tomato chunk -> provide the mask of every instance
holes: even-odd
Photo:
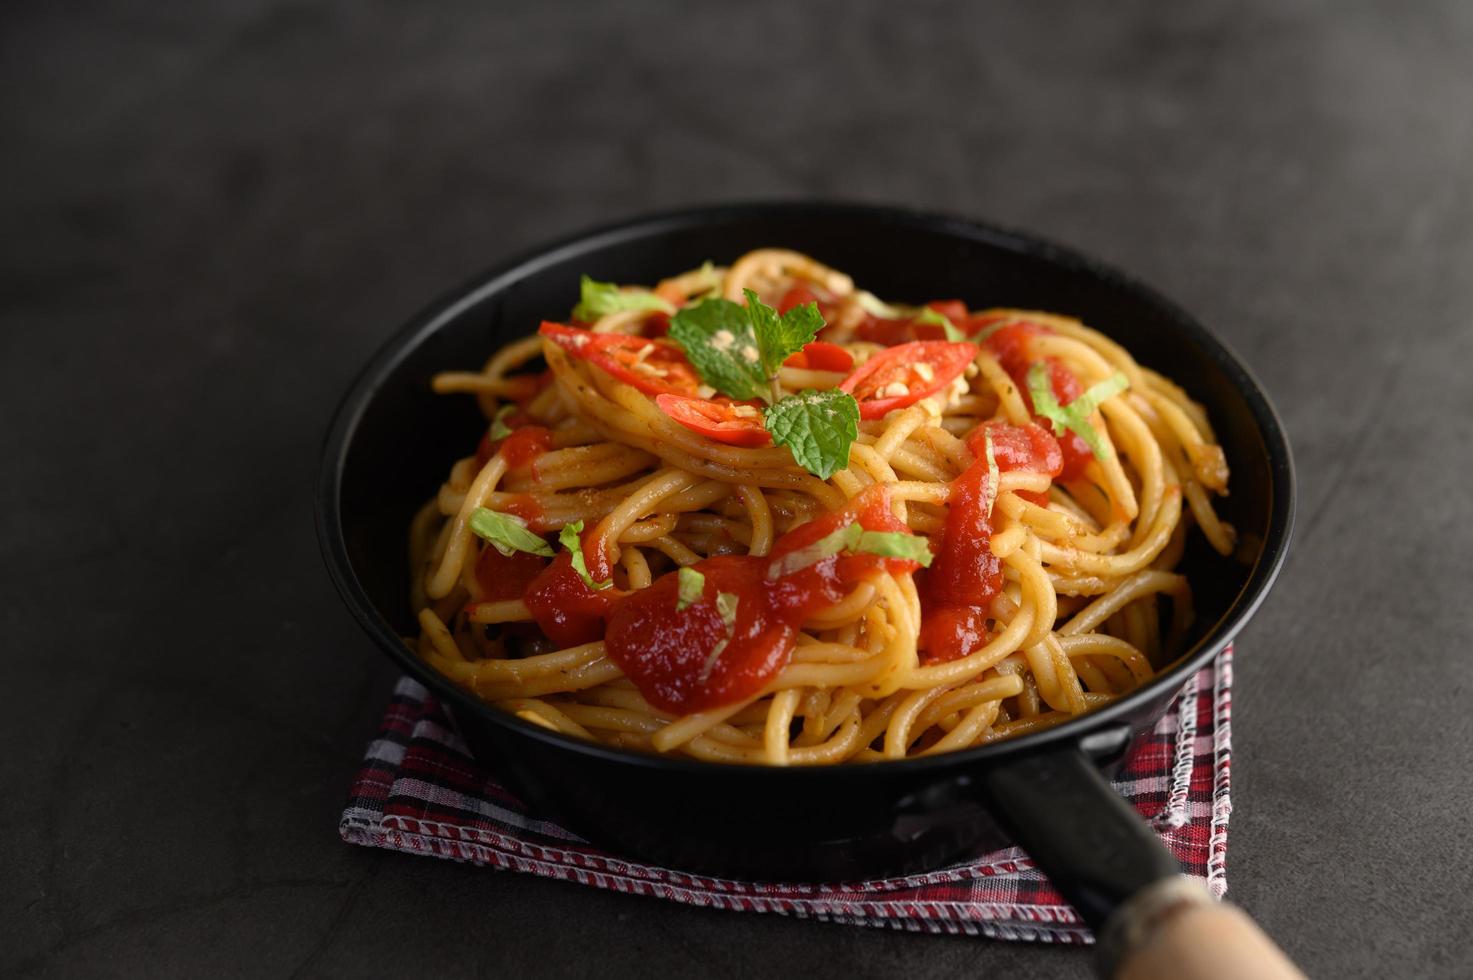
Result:
[[[944,662],[968,655],[987,641],[991,602],[1003,585],[1002,565],[991,549],[992,524],[990,506],[996,495],[985,456],[986,441],[990,439],[998,472],[1025,471],[1057,475],[1063,467],[1063,456],[1057,441],[1040,426],[989,422],[973,431],[966,440],[977,460],[952,483],[946,521],[932,565],[916,575],[924,613],[918,643],[924,663]]]
[[[605,638],[607,653],[654,707],[683,715],[751,698],[788,662],[796,637],[796,628],[775,615],[764,600],[765,560],[735,555],[706,558],[695,566],[706,579],[702,599],[677,613],[678,575],[669,573],[623,602],[611,618]],[[737,596],[734,622],[729,630],[715,604],[718,591]]]
[[[495,440],[491,439],[489,429],[478,444],[476,459],[478,468],[484,465],[498,451],[502,452],[510,468],[528,465],[551,448],[551,433],[547,428],[533,424],[531,416],[522,411],[515,411],[502,420],[511,431],[509,435]]]
[[[529,584],[523,598],[543,633],[561,648],[593,642],[604,633],[604,620],[618,599],[618,592],[613,588],[598,590],[590,588],[572,568],[570,552],[563,550]],[[588,547],[590,529],[583,534],[583,551],[589,574],[597,582],[611,579],[612,563],[606,552]]]
[[[966,438],[966,444],[978,459],[985,457],[986,445],[990,439],[995,462],[1001,472],[1024,471],[1045,474],[1052,478],[1059,475],[1063,468],[1062,452],[1057,439],[1041,426],[1031,423],[1019,426],[997,421],[990,421],[973,430]]]
[[[670,394],[661,394],[656,397],[656,405],[677,423],[712,440],[735,446],[752,447],[768,445],[772,441],[764,424],[761,409],[752,404],[696,398]]]
[[[977,347],[973,344],[938,341],[918,341],[890,348],[874,356],[841,383],[840,388],[854,395],[859,404],[861,419],[878,419],[894,410],[908,406],[945,388],[963,372],[977,354]]]
[[[527,588],[545,568],[548,560],[537,555],[518,551],[509,556],[503,554],[493,546],[487,544],[483,548],[475,566],[475,577],[482,591],[482,601],[498,601],[522,598]]]
[[[651,396],[666,393],[695,396],[700,383],[698,376],[679,345],[665,338],[644,338],[621,334],[597,333],[544,320],[538,332],[575,357],[593,364],[617,379]]]
[[[947,339],[946,332],[942,324],[922,321],[919,316],[891,319],[868,314],[855,326],[855,337],[860,340],[892,346],[915,341],[935,340],[940,341]],[[967,306],[960,300],[936,300],[926,303],[925,307],[944,316],[958,329],[970,334]]]
[[[701,599],[678,611],[678,573],[667,573],[648,587],[620,600],[608,620],[605,651],[652,705],[680,715],[731,704],[757,695],[790,660],[799,626],[817,612],[843,599],[858,583],[885,570],[900,572],[916,569],[916,562],[870,554],[838,554],[772,579],[772,562],[856,520],[868,530],[906,532],[906,526],[895,518],[885,488],[876,485],[859,494],[844,511],[831,513],[791,530],[776,541],[769,558],[741,555],[713,556],[691,566],[705,577]],[[715,603],[721,591],[736,597],[735,613],[729,626]]]
[[[1048,327],[1025,320],[1009,324],[993,332],[984,342],[984,346],[996,356],[1000,365],[1014,381],[1030,411],[1033,407],[1027,376],[1032,365],[1039,359],[1031,356],[1030,338],[1054,333]],[[1069,431],[1057,436],[1063,455],[1062,479],[1069,480],[1079,477],[1094,456],[1087,443],[1074,432]],[[1049,366],[1051,386],[1057,400],[1066,406],[1081,394],[1084,388],[1076,376],[1056,358],[1042,359]]]

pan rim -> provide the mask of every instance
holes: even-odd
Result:
[[[514,733],[610,763],[671,772],[726,772],[735,777],[762,773],[765,778],[847,779],[871,772],[921,775],[939,770],[992,765],[1021,756],[1081,743],[1090,735],[1123,727],[1120,722],[1144,703],[1173,692],[1234,639],[1265,599],[1286,560],[1296,511],[1294,463],[1283,423],[1259,381],[1235,351],[1187,311],[1140,280],[1090,256],[1031,233],[1007,229],[982,220],[891,205],[829,200],[779,200],[714,204],[644,213],[569,234],[511,256],[439,297],[388,337],[359,371],[339,401],[325,434],[316,489],[314,521],[324,561],[339,596],[362,628],[393,661],[442,700]],[[358,426],[385,381],[409,354],[463,311],[539,270],[578,254],[690,226],[769,215],[866,218],[881,226],[902,224],[1035,257],[1106,282],[1161,310],[1178,330],[1222,368],[1243,396],[1266,448],[1271,480],[1269,521],[1261,551],[1242,588],[1216,625],[1193,648],[1144,686],[1106,706],[1040,732],[935,756],[879,761],[854,766],[774,767],[644,754],[563,735],[501,711],[475,698],[413,655],[386,618],[380,614],[352,568],[341,520],[341,488],[348,449]]]

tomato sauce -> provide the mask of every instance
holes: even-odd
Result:
[[[534,464],[539,457],[551,449],[551,432],[545,426],[529,425],[515,430],[501,441],[500,449],[509,469],[514,470]]]
[[[529,529],[537,533],[545,533],[559,529],[561,525],[549,525],[545,523],[545,516],[535,497],[530,494],[514,494],[505,499],[498,508],[501,512],[519,517],[527,522]]]
[[[855,326],[855,337],[859,340],[893,346],[920,340],[949,340],[943,326],[939,323],[925,322],[915,318],[892,319],[868,314]],[[959,300],[938,300],[927,303],[926,307],[944,316],[963,334],[969,335],[980,328],[971,321],[965,304]]]
[[[663,338],[668,336],[670,328],[670,316],[662,311],[656,311],[649,314],[641,326],[640,335],[646,338]]]
[[[1032,337],[1054,333],[1049,327],[1026,321],[1019,321],[995,331],[983,343],[996,356],[1000,364],[1019,388],[1026,405],[1033,411],[1033,405],[1028,383],[1029,368],[1039,359],[1029,356],[1029,341]],[[1057,438],[1063,454],[1062,480],[1072,480],[1082,475],[1086,466],[1095,457],[1086,442],[1070,430]],[[1060,404],[1067,405],[1083,393],[1082,384],[1072,372],[1055,358],[1045,358],[1050,369],[1053,392]]]
[[[876,531],[908,531],[891,511],[888,493],[876,486],[856,497],[849,507],[795,528],[775,542],[769,559],[742,555],[713,556],[692,566],[706,577],[701,600],[677,613],[678,575],[664,575],[648,588],[621,599],[611,614],[605,638],[607,652],[653,706],[679,715],[706,710],[754,697],[789,661],[800,625],[819,611],[837,603],[860,582],[883,571],[914,570],[916,562],[867,554],[838,554],[774,580],[768,576],[773,561],[857,520],[865,529]],[[714,602],[718,591],[737,596],[735,619],[728,630]]]
[[[545,568],[548,559],[526,552],[515,552],[508,557],[490,544],[484,546],[476,564],[475,575],[482,593],[482,601],[488,602],[509,600],[521,598],[530,584]]]
[[[976,461],[952,483],[947,518],[932,565],[916,575],[923,613],[918,643],[923,663],[940,663],[964,657],[987,642],[991,603],[1004,584],[1001,562],[991,551],[990,540],[993,532],[989,503],[996,499],[985,454],[987,438],[991,437],[994,459],[1000,472],[1023,470],[1055,476],[1063,465],[1063,456],[1057,441],[1045,430],[1033,424],[1020,427],[992,421],[974,431],[966,440],[976,456]]]
[[[564,549],[529,583],[523,598],[542,631],[560,647],[570,647],[595,641],[603,635],[605,618],[613,608],[620,594],[613,587],[597,590],[588,587],[572,567],[570,553]],[[611,581],[612,564],[605,551],[588,548],[591,530],[584,533],[583,550],[589,573],[595,581]]]
[[[504,379],[508,399],[523,407],[537,395],[553,383],[553,375],[550,369],[535,374],[515,375]]]

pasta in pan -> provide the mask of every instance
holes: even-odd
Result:
[[[638,289],[585,280],[573,317],[499,349],[480,371],[437,375],[435,391],[474,395],[489,424],[478,450],[457,461],[409,530],[419,654],[452,680],[493,705],[547,728],[620,747],[730,763],[809,765],[900,758],[956,750],[1038,730],[1092,710],[1138,687],[1178,653],[1192,616],[1190,583],[1176,569],[1193,525],[1220,554],[1233,552],[1234,530],[1214,514],[1212,497],[1227,493],[1227,465],[1201,406],[1106,337],[1068,316],[1013,309],[970,311],[957,300],[895,307],[856,287],[848,276],[797,252],[768,248]]]

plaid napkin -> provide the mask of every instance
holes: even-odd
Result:
[[[471,758],[442,705],[415,681],[405,678],[398,683],[377,738],[370,744],[339,827],[347,842],[464,861],[689,904],[741,911],[773,912],[843,923],[1049,942],[1092,943],[1088,929],[1019,848],[1008,848],[934,872],[900,878],[839,884],[756,883],[700,876],[625,860],[594,847],[567,830],[532,813],[488,771]],[[1143,738],[1117,773],[1116,787],[1159,832],[1187,873],[1204,880],[1217,897],[1225,892],[1226,831],[1229,814],[1231,647],[1189,681],[1148,737]]]

